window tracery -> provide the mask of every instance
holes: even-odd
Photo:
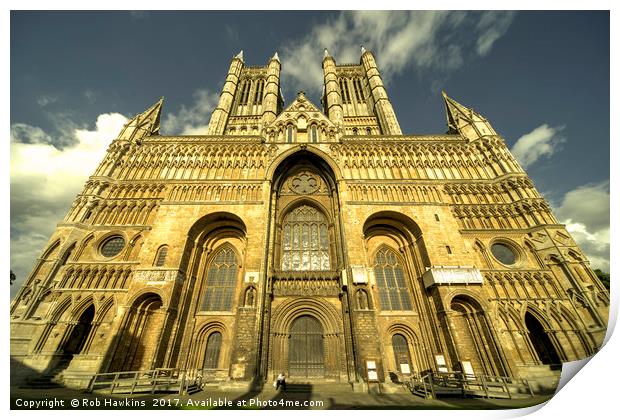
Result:
[[[207,270],[206,288],[201,307],[201,311],[228,311],[232,310],[233,298],[237,280],[237,259],[235,253],[231,248],[225,247],[218,251],[210,263]]]
[[[328,223],[324,215],[312,206],[302,205],[292,211],[285,217],[282,229],[282,248],[281,267],[283,271],[319,271],[330,270],[329,241]]]
[[[385,248],[376,253],[374,271],[379,293],[379,300],[381,305],[381,309],[385,311],[400,310],[411,310],[412,306],[410,297],[409,290],[406,284],[405,273],[395,253],[389,249]]]

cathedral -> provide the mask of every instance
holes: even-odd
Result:
[[[94,375],[104,372],[146,371],[162,367],[200,372],[206,382],[247,386],[272,380],[283,371],[290,382],[362,384],[372,382],[389,384],[433,372],[460,372],[544,381],[557,377],[561,363],[590,356],[601,347],[608,323],[609,297],[585,256],[486,118],[443,93],[448,132],[434,135],[403,134],[372,52],[362,48],[359,63],[338,64],[326,49],[322,63],[324,81],[320,105],[312,103],[302,91],[287,105],[281,93],[281,63],[277,53],[263,66],[246,66],[242,52],[232,58],[219,100],[204,135],[170,136],[159,133],[163,99],[130,120],[111,142],[105,156],[55,230],[10,308],[12,384],[25,383],[35,375],[53,371],[65,386],[87,387]]]

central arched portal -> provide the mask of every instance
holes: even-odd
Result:
[[[300,316],[293,321],[290,332],[289,353],[289,373],[292,378],[323,378],[325,374],[323,347],[323,329],[319,321],[315,318],[311,316]]]
[[[270,279],[269,283],[271,300],[266,303],[271,306],[266,312],[270,314],[269,327],[265,330],[262,364],[263,374],[270,379],[283,372],[293,379],[328,381],[348,380],[355,375],[352,345],[340,332],[350,330],[347,294],[343,293],[341,275],[346,260],[344,250],[338,192],[337,176],[332,168],[324,158],[308,150],[300,150],[282,161],[274,171],[271,195],[270,218],[270,235],[267,259],[269,263]],[[329,315],[321,313],[326,307]]]

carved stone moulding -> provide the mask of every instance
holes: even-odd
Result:
[[[276,280],[273,284],[273,294],[279,296],[338,296],[340,292],[339,282],[336,280]]]
[[[158,282],[170,282],[174,281],[181,282],[184,280],[184,274],[176,270],[135,270],[133,280],[135,282],[143,282],[147,283]]]

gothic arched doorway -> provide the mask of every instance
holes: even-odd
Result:
[[[407,374],[407,375],[411,373],[412,366],[408,343],[406,338],[401,334],[396,334],[392,336],[392,346],[394,354],[395,362],[398,371],[403,374]]]
[[[299,378],[323,378],[325,374],[323,347],[323,329],[320,322],[312,316],[304,315],[295,319],[291,325],[289,345],[289,376]]]
[[[484,310],[477,301],[470,297],[463,295],[458,295],[451,300],[450,328],[452,339],[452,355],[455,369],[464,369],[462,364],[469,362],[475,374],[499,375],[507,376],[506,366],[499,349]],[[461,366],[456,366],[457,361]]]
[[[72,359],[74,355],[81,353],[85,348],[86,343],[92,329],[92,323],[95,313],[94,305],[91,304],[81,315],[76,325],[72,328],[71,332],[65,341],[61,345],[59,351],[63,355],[63,359]]]
[[[546,365],[550,365],[553,367],[561,365],[561,360],[551,340],[545,330],[543,326],[537,318],[529,312],[526,312],[525,317],[525,324],[529,334],[529,337],[536,355],[542,364]]]
[[[92,330],[92,324],[95,313],[95,306],[92,304],[87,307],[81,315],[77,322],[70,331],[66,337],[59,346],[58,351],[60,353],[60,357],[58,361],[55,365],[55,369],[60,370],[65,369],[71,362],[75,355],[79,354],[86,350],[88,339]]]
[[[220,353],[222,341],[222,334],[216,331],[210,334],[207,340],[207,342],[203,364],[203,369],[217,369],[219,365]]]
[[[131,371],[148,370],[158,366],[157,354],[159,347],[159,333],[162,329],[163,315],[161,309],[163,305],[161,298],[156,293],[147,293],[136,300],[132,305],[125,319],[115,353],[109,369],[110,372],[119,371]]]

